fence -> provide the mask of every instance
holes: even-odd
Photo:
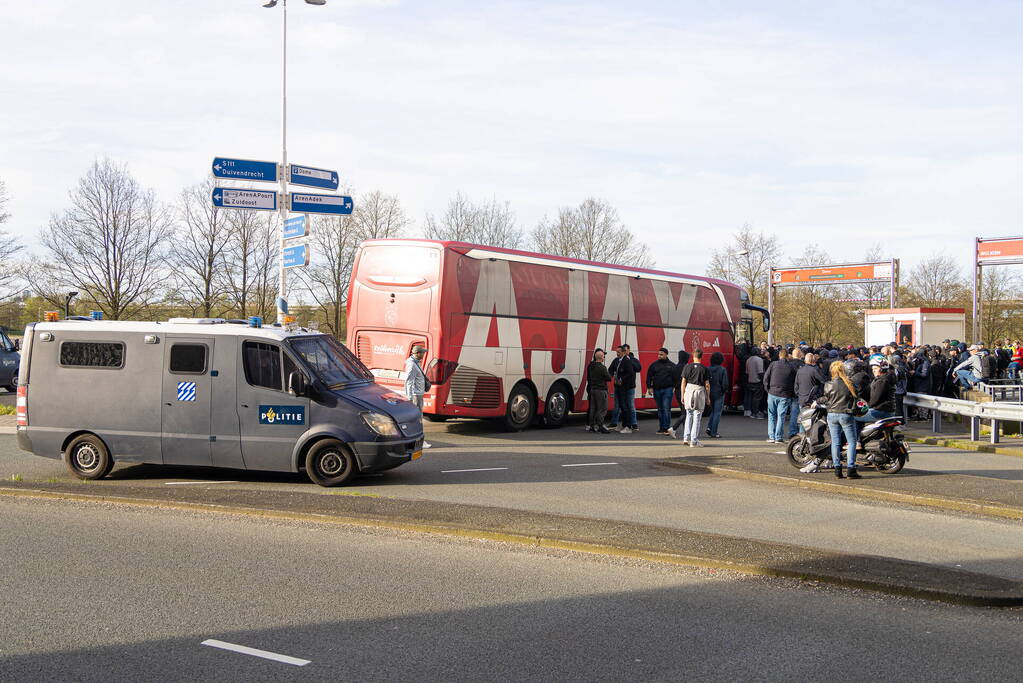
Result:
[[[1023,422],[1023,405],[1008,403],[986,402],[981,403],[959,399],[940,397],[922,394],[908,393],[905,398],[905,405],[931,410],[932,414],[932,430],[936,433],[942,432],[942,416],[945,413],[957,415],[970,418],[970,428],[971,440],[980,441],[981,420],[989,420],[991,424],[990,442],[996,445],[1000,440],[1000,423],[1004,421]]]

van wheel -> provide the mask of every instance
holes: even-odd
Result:
[[[318,442],[311,447],[306,456],[306,472],[311,481],[321,486],[328,487],[341,485],[349,481],[357,472],[357,465],[353,454],[341,441],[334,439],[325,439]]]
[[[64,451],[64,460],[67,467],[73,476],[85,480],[95,480],[106,476],[112,468],[113,461],[106,446],[96,435],[86,434],[75,438]]]
[[[569,413],[571,404],[570,391],[564,383],[559,382],[552,387],[548,393],[545,405],[544,423],[549,427],[559,427],[563,425]]]
[[[527,428],[534,419],[536,412],[536,399],[532,391],[525,384],[517,384],[513,389],[508,400],[505,419],[505,426],[510,431],[521,431]]]

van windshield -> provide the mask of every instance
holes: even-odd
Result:
[[[325,335],[294,338],[289,340],[290,347],[301,357],[323,382],[332,387],[349,383],[373,381],[374,377],[358,358],[339,342],[333,338]]]
[[[14,344],[6,334],[3,330],[0,330],[0,350],[8,352],[12,352],[16,350]]]

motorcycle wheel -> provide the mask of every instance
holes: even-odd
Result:
[[[907,455],[905,451],[899,448],[899,452],[896,457],[883,464],[875,464],[876,469],[880,472],[886,474],[895,474],[902,470],[907,460]]]
[[[787,444],[786,453],[791,464],[798,469],[800,469],[808,464],[814,459],[814,455],[808,442],[800,434],[791,438]]]

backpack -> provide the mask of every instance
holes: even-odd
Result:
[[[992,379],[998,376],[997,361],[991,353],[986,353],[981,360],[983,379]]]

